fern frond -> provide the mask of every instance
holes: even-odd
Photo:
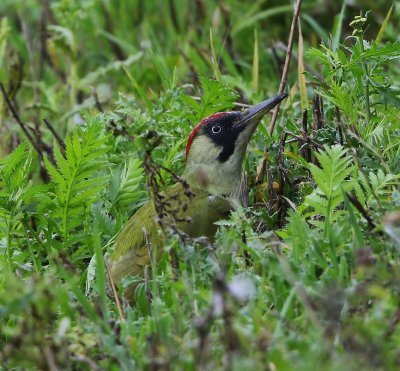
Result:
[[[131,159],[129,162],[124,164],[123,168],[120,168],[115,171],[112,177],[110,185],[110,193],[112,206],[117,208],[121,207],[123,208],[129,206],[134,207],[137,203],[145,198],[146,192],[140,187],[145,183],[144,178],[144,173],[142,163],[139,159]]]
[[[220,81],[207,78],[208,77],[200,76],[200,81],[202,89],[202,98],[200,106],[195,104],[198,102],[192,102],[192,107],[196,109],[196,113],[192,120],[196,122],[209,115],[218,112],[230,109],[232,108],[235,101],[238,97],[238,95],[232,88]]]
[[[85,129],[77,128],[66,140],[65,158],[62,154],[59,147],[55,146],[54,151],[54,155],[57,164],[57,168],[52,165],[48,160],[45,160],[46,167],[54,183],[54,195],[60,206],[57,218],[60,222],[65,247],[69,247],[69,242],[71,231],[78,227],[83,225],[85,219],[88,214],[89,206],[95,202],[99,197],[108,179],[108,176],[98,176],[103,164],[103,156],[109,148],[104,144],[107,139],[103,132],[103,126],[101,122],[95,119]]]
[[[27,142],[23,142],[10,154],[4,158],[0,160],[0,168],[1,174],[5,177],[11,176],[12,172],[21,165],[21,164],[26,158],[28,145]]]
[[[320,164],[320,167],[313,164],[309,164],[309,168],[312,174],[317,187],[310,195],[306,196],[303,208],[311,207],[316,214],[323,216],[328,220],[332,220],[335,210],[343,201],[343,194],[342,189],[347,192],[352,191],[357,184],[356,180],[350,177],[351,173],[355,171],[355,167],[352,163],[352,159],[346,156],[348,150],[339,145],[329,147],[324,147],[324,151],[316,153],[316,157]],[[302,208],[300,210],[306,210]]]
[[[340,188],[345,180],[350,174],[353,169],[351,165],[352,161],[350,157],[346,157],[347,150],[340,145],[336,145],[331,147],[325,147],[323,152],[316,153],[316,156],[321,166],[320,168],[313,164],[309,164],[309,168],[313,176],[315,181],[319,188],[326,197],[329,198],[338,193],[340,193]]]
[[[389,187],[397,184],[400,177],[399,175],[389,174],[391,173],[385,174],[382,169],[379,169],[375,172],[369,172],[368,179],[361,172],[358,179],[361,184],[364,191],[366,195],[366,199],[367,205],[375,196],[383,200],[389,192]]]

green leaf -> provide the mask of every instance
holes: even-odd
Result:
[[[343,0],[343,2],[341,10],[339,14],[340,15],[335,16],[334,19],[334,24],[332,34],[332,50],[335,51],[337,50],[341,38],[342,30],[345,14],[345,12],[347,4],[347,0]]]
[[[208,77],[201,76],[200,81],[203,93],[201,102],[200,109],[195,115],[195,119],[197,122],[209,115],[215,113],[230,109],[233,107],[235,101],[238,97],[238,94],[231,88],[227,85],[220,81],[215,80],[207,78]]]
[[[385,32],[391,16],[393,9],[393,5],[392,5],[387,13],[385,18],[377,35],[375,42],[378,44],[380,43]]]

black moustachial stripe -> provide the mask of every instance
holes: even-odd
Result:
[[[214,143],[222,148],[222,149],[217,158],[221,162],[226,162],[234,152],[235,146],[236,141],[240,133],[244,127],[241,127],[240,130],[234,127],[234,123],[242,116],[242,112],[231,112],[213,120],[206,124],[203,129],[203,133],[209,137]],[[219,125],[222,129],[217,133],[213,133],[212,129],[214,125]]]

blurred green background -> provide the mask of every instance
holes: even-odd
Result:
[[[110,107],[120,92],[133,92],[132,85],[122,67],[126,68],[148,97],[153,97],[169,81],[197,84],[197,74],[212,76],[215,70],[213,64],[217,63],[221,72],[240,93],[245,102],[254,93],[262,97],[277,90],[287,43],[293,9],[292,1],[263,0],[249,1],[227,0],[223,1],[201,0],[130,1],[84,0],[36,1],[3,0],[0,5],[1,30],[0,37],[0,80],[6,85],[13,100],[17,103],[22,119],[38,126],[43,117],[47,117],[60,132],[65,134],[68,125],[81,120],[77,113],[83,108],[96,110],[94,91],[103,106]],[[322,41],[327,43],[343,9],[343,36],[350,35],[352,30],[348,26],[353,17],[362,11],[371,10],[366,36],[375,37],[392,3],[384,0],[350,0],[344,8],[341,0],[304,0],[302,7],[301,23],[306,46],[316,46]],[[1,134],[0,155],[7,153],[15,146],[14,129],[3,103],[0,112],[0,128]],[[395,7],[384,38],[393,41],[399,37],[399,32],[393,27],[400,22],[400,7]],[[255,38],[257,39],[259,51],[259,84],[255,92],[252,86],[252,67]],[[213,60],[213,48],[217,61]]]

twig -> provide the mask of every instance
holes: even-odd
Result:
[[[366,220],[367,221],[369,230],[373,230],[376,226],[375,222],[373,221],[371,217],[368,213],[366,209],[365,209],[357,198],[351,193],[347,193],[347,196],[349,200],[362,215]]]
[[[312,127],[313,136],[315,137],[316,132],[323,127],[324,122],[323,117],[324,116],[323,109],[323,104],[321,96],[317,94],[315,94],[313,98],[313,129]]]
[[[302,127],[305,134],[309,133],[308,132],[308,113],[307,109],[305,109],[303,110],[302,119]]]
[[[289,37],[287,50],[284,67],[281,79],[278,94],[283,93],[286,86],[289,67],[290,62],[292,53],[294,39],[294,35],[296,28],[297,23],[300,12],[302,0],[297,0],[294,11]],[[279,111],[280,104],[278,104],[273,111],[273,114],[270,125],[269,130],[270,136],[273,133]]]
[[[63,140],[60,136],[47,119],[43,119],[43,120],[50,132],[51,132],[58,143],[63,152],[65,152],[66,148],[66,146]]]
[[[290,143],[294,141],[300,141],[306,143],[310,143],[314,145],[316,147],[320,149],[323,149],[323,146],[318,143],[309,137],[298,136],[290,131],[286,131],[286,133],[294,137],[297,140],[291,140],[286,142],[286,143]]]
[[[152,295],[150,287],[150,266],[148,265],[147,264],[144,268],[144,275],[145,291],[147,302],[149,307],[152,301]]]
[[[122,308],[118,294],[115,283],[111,274],[109,266],[107,260],[105,260],[105,264],[107,273],[112,290],[114,298],[118,311],[120,319],[123,322],[125,319],[123,308]]]
[[[132,142],[135,140],[134,136],[131,135],[124,126],[121,125],[121,129],[119,128],[118,127],[114,120],[110,120],[109,123],[110,127],[107,127],[107,129],[111,131],[114,136],[121,135],[126,138],[130,141]]]
[[[244,249],[243,254],[244,259],[246,268],[247,268],[251,267],[252,263],[252,258],[247,249]],[[246,234],[245,230],[243,228],[241,235],[242,243],[245,245],[247,245],[247,241]]]
[[[278,217],[281,228],[284,224],[284,219],[286,214],[286,210],[284,206],[283,199],[283,190],[285,183],[290,183],[286,175],[286,171],[283,156],[287,137],[287,133],[285,132],[282,137],[280,142],[278,155],[277,162],[279,174],[279,188],[276,193],[277,193],[277,203]]]
[[[149,283],[150,283],[150,274],[151,276],[150,268],[154,269],[155,265],[154,264],[154,260],[153,251],[148,232],[145,226],[142,227],[142,232],[145,237],[145,240],[148,254],[150,261],[150,265],[145,265],[143,274],[145,291],[147,302],[149,306],[152,301],[152,295]]]
[[[281,79],[278,93],[283,93],[286,86],[289,66],[292,52],[294,39],[294,35],[301,7],[302,0],[297,0],[295,5],[289,37],[284,67]],[[258,168],[258,170],[255,181],[256,184],[261,184],[264,177],[266,167],[267,157],[268,148],[266,146],[264,150],[264,155],[261,164]],[[275,107],[272,113],[272,118],[270,123],[269,130],[270,136],[273,133],[279,111],[280,103]]]
[[[340,111],[338,107],[336,105],[335,110],[335,115],[337,120],[339,136],[340,138],[340,143],[343,147],[344,141],[344,130],[343,125],[341,119]]]
[[[21,120],[18,115],[9,98],[4,86],[2,82],[0,82],[0,88],[3,95],[5,101],[14,118],[21,128],[37,152],[40,158],[42,159],[43,155],[40,149],[34,139],[31,135],[27,129],[25,125]]]
[[[93,87],[92,92],[95,103],[96,108],[100,111],[99,112],[103,113],[104,111],[100,102],[97,91],[95,87]]]

